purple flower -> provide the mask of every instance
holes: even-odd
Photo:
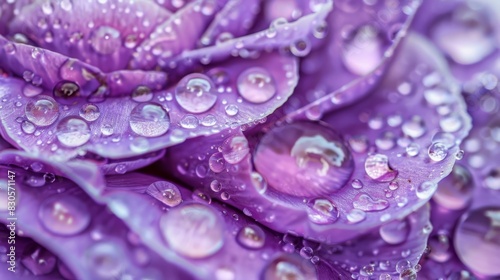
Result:
[[[497,157],[499,143],[497,46],[499,5],[481,0],[426,1],[278,0],[193,0],[189,1],[137,0],[38,0],[0,1],[0,175],[0,245],[3,279],[360,279],[492,279],[500,276],[497,252],[500,247],[500,174]]]

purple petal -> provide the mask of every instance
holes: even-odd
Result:
[[[30,152],[60,159],[68,159],[83,154],[87,151],[112,159],[133,157],[174,145],[188,138],[217,133],[229,127],[255,123],[270,114],[290,96],[297,81],[296,70],[296,62],[294,58],[281,56],[276,53],[269,53],[254,59],[244,59],[236,58],[206,70],[203,74],[191,74],[180,81],[177,86],[166,91],[157,92],[146,86],[138,87],[129,98],[106,98],[106,89],[99,87],[98,91],[101,95],[90,95],[87,100],[78,96],[58,96],[57,90],[52,94],[46,91],[33,97],[20,94],[27,85],[19,79],[7,78],[0,78],[0,96],[4,101],[0,114],[2,125],[1,134],[15,146]],[[254,94],[262,84],[266,90],[261,96]],[[202,90],[203,94],[194,96],[197,90]],[[75,84],[63,83],[62,88]]]
[[[140,45],[158,25],[170,16],[169,12],[159,7],[151,1],[141,0],[132,2],[126,1],[109,0],[101,3],[95,3],[87,1],[37,1],[30,5],[24,6],[9,25],[10,34],[23,33],[38,46],[77,59],[95,66],[106,72],[123,69],[129,61],[136,46]]]
[[[380,84],[363,102],[328,115],[322,119],[329,125],[295,123],[271,128],[262,141],[274,144],[255,147],[261,136],[257,134],[246,139],[241,133],[235,132],[222,139],[213,137],[198,141],[190,141],[178,149],[172,149],[167,152],[165,168],[175,173],[178,178],[203,191],[251,214],[256,220],[277,231],[286,232],[328,243],[344,241],[368,231],[390,221],[403,218],[426,203],[435,191],[438,182],[452,170],[459,144],[470,128],[470,117],[466,114],[464,104],[441,58],[429,44],[418,36],[410,36],[402,47],[392,67]],[[261,174],[252,171],[251,153],[256,170]],[[403,91],[401,85],[411,88],[411,92]],[[305,113],[296,116],[305,118],[313,114]],[[210,188],[214,181],[222,187]],[[289,184],[276,185],[279,179]],[[394,105],[397,101],[398,109],[394,112]],[[352,166],[349,157],[355,162]]]
[[[371,232],[354,240],[347,241],[346,243],[328,246],[322,246],[319,255],[324,257],[329,262],[337,263],[350,270],[353,276],[366,277],[375,277],[375,279],[392,279],[387,277],[399,276],[401,278],[412,276],[415,278],[419,269],[417,265],[427,246],[427,240],[432,229],[429,218],[430,206],[426,205],[401,220],[395,220],[380,227],[378,231]]]

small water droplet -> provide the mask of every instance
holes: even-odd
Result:
[[[84,105],[83,105],[80,110],[79,113],[80,116],[87,121],[91,122],[96,120],[98,119],[100,115],[100,111],[98,106],[94,104],[89,103]]]
[[[410,143],[406,148],[406,152],[408,156],[413,157],[417,156],[419,154],[420,150],[420,146],[416,143]]]
[[[342,57],[344,64],[349,71],[357,75],[363,76],[373,71],[381,63],[383,56],[384,43],[379,31],[373,25],[363,25],[351,33],[345,43]]]
[[[225,161],[231,164],[236,164],[243,160],[249,153],[248,140],[243,136],[233,136],[225,140],[221,147],[222,154]]]
[[[351,186],[355,189],[361,189],[363,187],[363,183],[358,179],[354,179],[353,181],[352,179]]]
[[[444,160],[448,154],[448,149],[445,144],[444,144],[440,142],[435,142],[431,144],[428,150],[428,154],[431,159],[432,160],[438,162]]]
[[[189,129],[193,129],[199,126],[199,121],[197,117],[193,115],[186,115],[181,119],[180,124],[183,128]]]
[[[406,240],[408,236],[410,231],[410,227],[407,220],[403,219],[404,220],[396,220],[388,223],[384,225],[379,228],[379,233],[383,240],[387,243],[393,245],[402,243]]]
[[[238,114],[239,110],[238,106],[234,104],[230,104],[226,106],[225,107],[225,111],[228,116],[234,116]]]
[[[52,98],[48,96],[44,95],[39,95],[30,99],[27,103],[25,108],[26,118],[34,124],[38,126],[49,126],[55,122],[59,115],[59,106],[56,101]]]
[[[255,225],[247,225],[242,228],[237,235],[237,240],[239,244],[246,248],[251,249],[259,249],[263,247],[265,243],[266,237],[265,233],[264,232],[259,226]]]
[[[131,97],[133,98],[131,99],[137,102],[145,102],[150,101],[153,97],[153,93],[149,87],[145,86],[138,86],[132,93]]]
[[[402,126],[402,130],[404,134],[410,137],[414,138],[418,138],[422,136],[423,136],[426,131],[425,123],[424,122],[420,116],[414,116],[409,120],[405,121]]]
[[[221,249],[224,243],[224,231],[222,219],[211,207],[201,204],[193,203],[173,208],[162,216],[160,220],[160,226],[161,232],[165,240],[174,251],[184,256],[192,258],[203,258],[213,255]]]
[[[178,188],[174,184],[164,181],[157,181],[148,186],[146,192],[150,195],[163,203],[168,206],[173,207],[179,205],[182,201],[182,197],[180,192]]]
[[[248,69],[241,73],[238,78],[237,86],[239,94],[246,100],[253,103],[261,103],[265,102],[269,100],[274,96],[276,92],[276,88],[274,80],[270,73],[266,70],[257,66],[252,68]]]
[[[283,254],[270,262],[266,267],[263,272],[263,280],[272,280],[295,279],[317,279],[316,270],[310,261],[296,256],[291,254]]]
[[[349,222],[354,224],[357,223],[358,223],[366,219],[366,212],[363,211],[359,209],[352,209],[347,213],[346,217]]]
[[[80,200],[73,196],[63,195],[58,195],[52,196],[44,200],[39,209],[38,214],[40,221],[44,228],[53,233],[59,235],[74,235],[84,231],[90,223],[91,218],[87,206]]]
[[[369,211],[380,211],[385,209],[389,207],[389,203],[387,200],[381,199],[375,199],[366,193],[360,193],[354,198],[353,203],[354,208],[362,210],[366,212]]]
[[[308,209],[308,216],[311,221],[317,224],[330,224],[336,221],[339,217],[339,213],[337,208],[332,202],[327,199],[322,199],[318,198],[313,200],[310,204]]]
[[[431,197],[433,195],[437,188],[437,184],[434,182],[429,181],[425,181],[416,188],[416,194],[418,198],[423,199],[427,199]]]
[[[159,104],[153,103],[147,102],[149,103],[141,103],[136,106],[131,112],[130,119],[129,123],[132,130],[137,134],[146,137],[157,137],[162,135],[166,133],[170,126],[170,118],[168,114],[164,108]]]
[[[219,192],[222,188],[222,184],[217,180],[213,180],[210,184],[210,186],[211,190],[215,192]]]
[[[21,129],[22,129],[24,133],[29,134],[33,134],[35,132],[36,128],[36,126],[31,122],[26,120],[21,123]]]
[[[77,147],[81,146],[86,143],[90,140],[91,134],[90,129],[88,125],[82,118],[70,116],[63,119],[58,123],[56,130],[56,135],[59,142],[65,146],[70,147]]]
[[[124,268],[124,262],[122,261],[123,253],[119,245],[109,241],[100,241],[102,242],[95,243],[84,252],[86,266],[89,268],[96,274],[98,278],[102,278],[106,279],[119,277]]]
[[[74,104],[79,96],[80,94],[80,87],[76,83],[69,81],[64,80],[57,83],[54,88],[53,91],[54,96],[57,100],[59,102],[63,104]]]
[[[446,262],[451,258],[452,254],[450,249],[451,247],[450,241],[447,234],[444,234],[440,233],[442,234],[437,234],[429,238],[429,245],[431,249],[429,256],[431,259],[437,262],[442,263]]]
[[[178,84],[175,91],[175,99],[183,109],[191,113],[202,113],[207,111],[214,106],[218,96],[215,93],[215,88],[212,82],[208,76],[196,73],[194,74],[190,74],[184,77]]]
[[[375,180],[382,182],[388,182],[393,180],[397,177],[398,172],[392,169],[389,165],[389,160],[386,155],[378,154],[373,155],[369,155],[365,161],[365,170],[369,177]]]
[[[108,26],[100,26],[92,32],[90,39],[90,44],[95,51],[100,54],[107,55],[111,54],[119,50],[120,50],[122,42],[121,35],[120,31],[112,27]]]
[[[472,199],[472,195],[474,188],[474,181],[472,180],[472,176],[468,169],[460,165],[456,164],[453,168],[451,174],[439,182],[439,186],[436,192],[433,196],[433,200],[439,204],[449,209],[456,210],[462,209],[466,207]]]
[[[209,159],[209,168],[215,173],[219,173],[223,171],[225,167],[225,160],[222,153],[221,152],[217,152],[213,154],[212,154]]]

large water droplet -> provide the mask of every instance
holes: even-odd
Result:
[[[90,128],[86,122],[82,118],[78,117],[74,117],[70,116],[63,119],[58,123],[56,130],[56,136],[60,143],[68,147],[78,147],[88,142],[91,136]]]
[[[378,31],[374,26],[368,25],[364,25],[353,31],[349,38],[346,40],[342,58],[345,66],[348,70],[357,75],[366,75],[372,71],[380,64],[383,57],[383,40]]]
[[[448,149],[446,145],[441,142],[435,142],[430,145],[428,150],[428,154],[431,159],[432,160],[438,162],[444,160],[448,154]]]
[[[179,82],[175,92],[175,98],[181,107],[187,111],[193,113],[202,113],[207,111],[214,106],[217,99],[214,86],[212,82],[208,76],[196,73],[194,74],[190,74],[186,76]]]
[[[432,199],[439,204],[449,209],[456,210],[462,209],[466,207],[472,199],[472,195],[474,186],[471,173],[464,167],[460,165],[456,164],[453,168],[452,173],[445,178],[440,182],[437,190]]]
[[[239,94],[246,100],[253,103],[261,103],[265,102],[269,100],[274,96],[276,92],[276,88],[274,80],[270,73],[266,70],[257,66],[252,68],[248,69],[241,73],[238,78],[237,86]]]
[[[403,219],[404,220],[396,220],[388,223],[380,227],[379,232],[380,235],[385,242],[389,244],[400,244],[406,241],[410,231],[410,227],[407,220]]]
[[[168,206],[173,207],[179,205],[182,201],[182,197],[180,192],[178,188],[174,184],[164,181],[157,181],[148,186],[146,192],[150,195],[163,203]]]
[[[311,262],[305,259],[290,254],[286,254],[278,257],[271,261],[266,267],[263,272],[262,279],[265,280],[273,280],[296,279],[304,280],[309,279],[317,279],[316,271],[314,267]]]
[[[389,165],[389,160],[387,156],[382,154],[377,154],[373,155],[369,155],[365,161],[365,170],[369,177],[375,180],[382,182],[388,182],[393,180],[397,176],[398,172],[392,169]]]
[[[153,103],[147,102],[149,103],[142,103],[138,105],[132,110],[129,123],[131,128],[136,134],[147,137],[155,137],[160,136],[166,133],[170,126],[170,118],[168,114],[164,108],[159,104]]]
[[[216,212],[211,208],[202,204],[188,204],[172,209],[161,217],[160,222],[160,228],[164,238],[171,248],[181,255],[193,258],[202,258],[210,256],[214,254],[221,249],[224,243],[224,233],[223,222]]]
[[[465,6],[461,6],[452,13],[447,15],[435,23],[431,31],[431,36],[438,46],[450,57],[457,63],[468,65],[476,63],[482,60],[496,49],[496,41],[493,28],[488,21],[488,15],[483,13],[479,10]]]
[[[356,209],[358,209],[362,210],[366,212],[371,211],[380,211],[385,209],[389,207],[389,203],[387,200],[381,199],[375,199],[366,193],[360,193],[354,198],[353,205]]]
[[[237,236],[238,241],[243,247],[251,249],[258,249],[263,247],[265,243],[265,236],[266,238],[264,231],[259,227],[255,225],[247,225],[242,228],[239,232]]]
[[[311,201],[307,210],[309,219],[313,222],[317,224],[329,224],[335,222],[339,217],[339,212],[337,208],[334,203],[327,199],[323,198],[318,198]]]
[[[274,128],[262,138],[257,148],[254,158],[254,163],[257,170],[273,188],[281,192],[296,196],[305,196],[309,197],[330,194],[343,187],[349,179],[354,167],[354,163],[350,152],[345,145],[343,139],[329,127],[310,122],[299,122]]]
[[[464,264],[474,271],[486,276],[496,277],[500,276],[500,258],[497,256],[500,251],[500,207],[484,207],[466,213],[457,227],[455,233],[454,243],[455,251]]]
[[[94,30],[90,38],[90,44],[95,51],[100,54],[106,55],[111,54],[120,49],[122,44],[120,31],[112,27],[106,26],[102,26]]]
[[[58,195],[56,196],[52,196],[46,199],[40,206],[38,214],[41,223],[46,229],[55,234],[62,235],[73,235],[82,232],[90,223],[91,218],[87,206],[80,200],[73,196],[63,195]]]
[[[221,146],[221,151],[225,161],[231,164],[236,164],[243,160],[249,152],[248,141],[244,136],[235,136],[227,138]]]
[[[34,124],[38,126],[49,126],[55,122],[59,115],[59,106],[55,100],[51,97],[44,95],[38,95],[29,100],[25,108],[26,117]]]

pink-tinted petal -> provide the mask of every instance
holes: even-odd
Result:
[[[37,1],[30,5],[24,6],[9,25],[10,34],[22,33],[40,47],[51,50],[64,55],[75,58],[95,66],[106,72],[123,69],[129,61],[136,46],[140,45],[142,41],[146,39],[158,24],[164,21],[170,16],[169,12],[161,8],[152,1],[144,0],[130,2],[113,0],[97,2],[91,1],[49,1]]]
[[[59,159],[67,159],[83,154],[87,151],[112,159],[133,157],[174,145],[188,138],[217,133],[230,127],[256,123],[267,116],[284,103],[291,94],[297,82],[297,67],[295,58],[282,56],[276,53],[267,53],[255,59],[246,59],[236,58],[207,69],[201,74],[191,74],[180,81],[178,85],[165,91],[157,91],[147,86],[138,86],[131,97],[112,98],[107,96],[107,88],[101,85],[93,95],[88,96],[84,89],[81,96],[59,97],[46,90],[31,98],[22,92],[28,85],[21,80],[12,78],[0,78],[0,98],[5,100],[1,105],[2,135],[15,146],[35,154],[41,154]],[[259,90],[262,83],[266,90],[262,95],[253,93]],[[203,91],[201,95],[196,95],[199,90]]]
[[[344,241],[390,221],[400,219],[424,205],[431,198],[439,181],[451,172],[461,141],[467,134],[470,128],[470,120],[456,85],[451,78],[442,59],[430,45],[420,37],[413,35],[404,43],[390,70],[376,89],[362,102],[322,117],[328,125],[302,121],[271,128],[263,138],[257,133],[247,138],[237,131],[222,139],[213,137],[201,141],[189,141],[183,148],[168,150],[164,167],[175,173],[178,178],[207,193],[225,200],[223,193],[229,194],[228,203],[244,210],[258,221],[277,231],[286,232],[328,243]],[[322,116],[314,111],[296,115],[297,119],[314,116],[318,119]],[[211,186],[215,180],[222,186],[213,190]],[[280,179],[289,183],[276,185]]]

